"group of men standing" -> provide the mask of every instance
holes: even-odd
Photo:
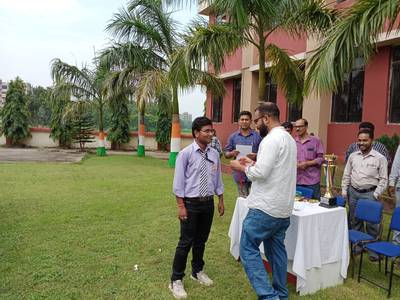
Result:
[[[240,258],[247,276],[259,299],[288,299],[288,291],[286,284],[287,256],[284,242],[286,231],[289,226],[297,185],[307,187],[313,191],[313,198],[320,199],[320,181],[324,150],[320,139],[308,133],[308,121],[303,118],[296,121],[294,126],[290,123],[280,123],[280,113],[276,104],[268,102],[259,105],[255,111],[254,121],[249,111],[241,111],[239,118],[239,130],[231,134],[223,151],[224,157],[233,159],[230,164],[233,171],[233,177],[237,185],[239,196],[245,197],[249,211],[243,223],[240,245]],[[177,156],[173,188],[178,208],[178,217],[180,221],[180,235],[173,262],[171,279],[169,287],[174,297],[182,300],[188,296],[183,284],[188,254],[192,249],[192,279],[206,286],[212,285],[213,281],[203,270],[205,245],[210,232],[214,211],[214,195],[218,196],[218,212],[221,217],[224,213],[223,186],[221,172],[220,153],[212,147],[214,132],[211,120],[205,117],[199,117],[194,120],[192,127],[193,143],[182,150]],[[349,224],[351,228],[360,229],[363,225],[354,217],[355,207],[359,199],[369,199],[376,201],[386,188],[388,157],[387,150],[381,143],[373,142],[374,130],[372,123],[365,122],[360,124],[357,143],[350,145],[346,155],[346,165],[342,181],[342,193],[349,205]],[[398,148],[389,179],[389,192],[400,195],[400,148]],[[272,268],[272,283],[270,281],[263,264],[259,249],[260,243],[264,243],[265,254]],[[379,229],[367,223],[367,230],[370,234],[377,235]],[[400,243],[400,233],[396,233],[395,237]],[[250,128],[253,121],[258,131]],[[292,136],[293,128],[296,134]]]

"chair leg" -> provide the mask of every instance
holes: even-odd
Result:
[[[360,263],[358,273],[358,283],[360,283],[361,271],[362,267],[363,255],[364,251],[362,251],[361,254],[360,259]]]
[[[388,299],[391,295],[392,282],[393,276],[393,271],[394,267],[395,259],[393,259],[391,265],[390,276],[389,281],[388,296],[387,295]]]
[[[388,258],[389,257],[385,256],[385,275],[387,275],[387,270]]]
[[[379,274],[381,271],[381,257],[382,256],[378,255],[379,261],[378,259],[379,269]]]
[[[354,278],[355,264],[355,259],[353,249],[353,245],[351,242],[350,247],[350,259],[352,263],[352,278]]]

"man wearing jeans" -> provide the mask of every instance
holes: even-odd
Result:
[[[194,142],[182,150],[177,157],[174,177],[173,190],[175,195],[178,208],[178,217],[180,221],[180,235],[173,262],[171,280],[169,288],[176,299],[183,299],[187,297],[183,284],[188,254],[192,248],[192,269],[191,278],[201,284],[209,286],[214,283],[203,270],[204,264],[203,258],[205,249],[205,244],[208,238],[212,224],[214,209],[214,202],[213,198],[214,194],[218,195],[219,200],[218,207],[219,214],[221,217],[224,213],[223,193],[224,189],[222,181],[220,160],[219,153],[209,145],[214,132],[211,120],[205,117],[198,117],[193,121],[192,128],[192,134],[194,138]]]
[[[389,193],[391,196],[395,196],[396,200],[396,207],[400,207],[400,152],[400,146],[398,146],[392,166],[391,171],[389,177]],[[396,231],[394,231],[393,236],[393,242],[396,244],[400,245],[400,232]]]
[[[364,231],[364,223],[355,217],[355,212],[358,200],[363,199],[374,201],[378,201],[378,197],[385,191],[387,183],[387,159],[381,154],[373,149],[372,150],[373,134],[370,130],[359,130],[358,139],[358,146],[360,150],[354,152],[350,155],[345,168],[342,180],[342,195],[344,199],[347,199],[349,207],[349,224],[351,229],[360,231]],[[366,223],[366,232],[375,238],[379,236],[379,225],[370,223]],[[379,258],[376,253],[370,251],[369,256],[370,261],[377,261]],[[362,249],[356,249],[357,252]]]
[[[296,186],[296,177],[297,151],[295,142],[291,135],[280,126],[279,117],[279,110],[276,104],[268,102],[262,104],[256,109],[254,121],[262,137],[266,136],[260,144],[256,162],[246,157],[231,162],[231,167],[236,170],[243,171],[252,182],[252,188],[247,199],[249,211],[243,223],[240,245],[240,258],[250,282],[256,293],[260,299],[288,299],[288,290],[286,286],[287,274],[287,255],[284,243],[286,231],[290,224],[290,217],[293,208]],[[264,266],[259,248],[260,243],[264,243],[265,254],[272,268],[272,285]]]

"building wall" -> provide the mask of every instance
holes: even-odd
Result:
[[[21,143],[29,147],[46,148],[51,148],[58,147],[59,145],[58,141],[53,141],[50,137],[50,132],[51,132],[49,128],[31,128],[31,137],[25,139]],[[158,145],[153,132],[145,132],[145,146],[146,150],[150,150],[154,151],[158,149]],[[131,138],[129,142],[120,146],[122,150],[136,150],[138,143],[138,136],[137,132],[131,132],[130,134]],[[181,134],[181,147],[183,148],[192,143],[193,142],[193,138],[191,134]],[[86,148],[96,148],[98,145],[98,132],[96,132],[94,136],[94,142],[90,143],[87,143]],[[6,139],[3,134],[0,138],[0,145],[6,145]],[[110,150],[111,144],[106,137],[105,142],[105,147]],[[74,148],[79,148],[79,144],[75,144],[71,146]]]
[[[225,81],[226,93],[223,99],[222,118],[222,122],[213,122],[213,126],[217,133],[217,137],[218,137],[223,147],[226,145],[229,135],[233,132],[238,129],[238,122],[232,122],[232,113],[233,109],[232,104],[233,85],[233,81],[234,80],[230,79]],[[211,118],[212,116],[212,95],[209,93],[207,93],[207,101],[206,108],[207,116]]]
[[[389,93],[390,87],[391,47],[382,47],[365,68],[363,103],[362,121],[367,121],[372,122],[375,126],[375,138],[385,134],[392,135],[395,133],[399,134],[400,128],[400,124],[388,124],[388,108],[390,101],[390,95]],[[332,123],[328,123],[327,152],[337,154],[342,159],[349,144],[356,141],[359,123]]]

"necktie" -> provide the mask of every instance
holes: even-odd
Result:
[[[199,189],[200,197],[203,197],[208,196],[208,184],[207,179],[208,181],[207,170],[207,161],[206,163],[207,157],[207,153],[202,151],[200,151],[200,153],[202,157],[200,165],[200,184]]]

